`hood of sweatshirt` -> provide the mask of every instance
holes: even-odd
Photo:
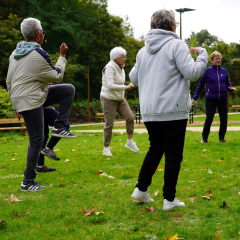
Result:
[[[179,38],[177,34],[173,32],[160,29],[153,29],[149,31],[145,38],[145,46],[148,52],[152,54],[154,54],[160,50],[168,41],[175,39],[179,39]]]
[[[18,43],[15,50],[13,51],[14,59],[18,60],[19,59],[25,56],[31,52],[35,49],[40,47],[40,45],[36,42],[27,42],[23,41],[19,43]]]

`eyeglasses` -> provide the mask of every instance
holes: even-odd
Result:
[[[177,23],[176,21],[176,27],[180,26],[179,25],[178,21]]]
[[[219,61],[221,61],[222,58],[214,58],[214,60]]]
[[[42,32],[45,37],[46,31],[41,30],[37,30],[38,32]]]

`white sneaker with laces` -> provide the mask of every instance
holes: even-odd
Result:
[[[112,156],[112,154],[109,147],[104,147],[103,154],[103,155],[108,156]]]
[[[175,207],[181,207],[183,206],[184,208],[185,204],[184,202],[181,202],[175,197],[173,201],[172,202],[167,200],[168,199],[164,199],[163,206],[163,210],[167,210],[171,209]]]
[[[147,191],[145,192],[141,191],[136,187],[132,195],[131,196],[132,198],[137,200],[141,202],[147,203],[152,202],[154,202],[154,200],[150,198],[150,197]]]
[[[139,152],[140,151],[137,146],[136,143],[137,142],[133,142],[131,143],[126,143],[125,147],[135,152]]]

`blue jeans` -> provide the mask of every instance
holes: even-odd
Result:
[[[49,126],[53,126],[54,125],[54,121],[56,120],[59,113],[54,109],[52,108],[44,108],[44,140],[42,148],[46,146],[46,144],[49,138]],[[59,141],[62,138],[55,137],[51,137],[47,145],[48,148],[53,149]],[[43,166],[44,164],[44,155],[40,153],[40,155],[38,161],[38,166]],[[67,130],[69,130],[70,125],[68,121],[67,124],[68,125],[64,128]]]

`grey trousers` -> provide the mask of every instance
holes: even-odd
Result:
[[[104,114],[105,120],[104,133],[103,142],[105,147],[107,147],[110,145],[112,136],[112,131],[114,123],[116,112],[126,120],[126,131],[128,135],[132,135],[134,131],[134,116],[125,98],[123,100],[119,101],[112,100],[104,98],[105,97],[100,96],[100,98]]]
[[[28,148],[26,168],[24,173],[24,177],[23,184],[26,185],[34,181],[36,177],[36,169],[37,163],[43,143],[44,139],[44,107],[51,105],[54,103],[60,102],[59,114],[57,118],[54,123],[54,127],[59,128],[64,128],[67,124],[68,117],[70,113],[71,107],[75,92],[74,86],[70,84],[57,84],[49,86],[49,93],[45,102],[43,105],[35,109],[30,110],[21,112],[20,113],[23,117],[25,122],[29,137],[29,144]]]

